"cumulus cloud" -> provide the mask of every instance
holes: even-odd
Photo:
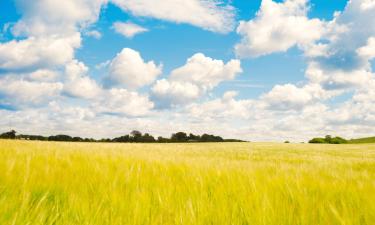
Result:
[[[331,90],[342,91],[351,90],[354,88],[360,88],[371,80],[373,76],[372,72],[366,68],[359,68],[354,70],[334,69],[325,68],[321,63],[316,62],[312,61],[314,62],[310,62],[306,71],[306,75],[311,83],[319,84],[326,90]]]
[[[375,37],[370,37],[368,40],[366,45],[362,47],[361,47],[357,50],[357,54],[362,57],[367,58],[369,60],[375,58]]]
[[[153,102],[150,101],[147,96],[140,95],[139,93],[126,90],[126,89],[113,88],[108,90],[101,95],[98,101],[95,101],[92,106],[96,112],[103,113],[124,115],[133,117],[142,116],[148,115],[154,106]]]
[[[302,109],[310,104],[326,99],[330,95],[323,89],[322,89],[320,85],[315,84],[315,85],[312,84],[306,85],[302,87],[298,87],[292,84],[286,84],[284,85],[277,85],[269,92],[263,95],[261,98],[267,105],[268,108],[276,110],[298,110]]]
[[[22,15],[21,19],[18,21],[12,29],[15,35],[32,36],[37,37],[53,35],[65,35],[75,33],[77,29],[84,28],[97,21],[102,5],[108,1],[106,0],[67,0],[63,1],[49,0],[39,0],[35,1],[21,0],[17,0],[18,8]]]
[[[12,107],[17,108],[22,108],[32,106],[38,106],[45,103],[57,98],[60,94],[63,87],[63,83],[57,82],[52,83],[50,82],[39,82],[29,81],[25,79],[13,78],[15,77],[10,75],[0,78],[0,105]]]
[[[263,0],[260,9],[257,13],[256,18],[249,21],[241,21],[237,29],[237,32],[242,38],[241,42],[234,47],[237,55],[242,58],[249,57],[255,57],[276,52],[283,52],[296,45],[301,46],[308,45],[321,38],[325,30],[324,23],[318,19],[310,19],[307,17],[308,5],[307,7],[308,0],[286,0],[282,3],[278,3],[271,0]]]
[[[225,64],[222,60],[216,60],[206,56],[202,53],[198,53],[187,59],[186,64],[172,71],[168,79],[169,80],[159,80],[152,88],[152,95],[154,100],[162,106],[185,104],[197,99],[218,85],[222,81],[234,79],[236,75],[242,72],[241,64],[239,60],[231,60]]]
[[[325,40],[324,49],[324,54],[307,54],[308,61],[308,68],[305,74],[311,83],[320,83],[322,87],[328,90],[337,90],[348,91],[354,88],[360,88],[367,84],[372,79],[373,75],[370,61],[375,55],[375,43],[374,39],[375,33],[375,23],[373,19],[375,12],[375,8],[369,7],[369,3],[361,0],[354,0],[349,1],[344,11],[340,13],[336,13],[334,19],[329,22],[329,29],[323,39]],[[312,51],[308,47],[306,51]],[[366,23],[366,28],[362,25]]]
[[[69,96],[73,97],[89,99],[97,97],[102,91],[98,84],[87,75],[88,69],[83,63],[75,60],[66,65],[65,72],[65,77],[64,88],[63,93]]]
[[[211,59],[213,58],[207,57],[201,53],[197,53],[188,59],[185,65],[176,69],[172,71],[170,76],[170,80],[180,82],[190,82],[199,86],[205,89],[211,89],[216,86],[221,82],[227,80],[231,80],[235,78],[235,76],[242,72],[240,60],[231,60],[225,64],[222,60]]]
[[[105,78],[105,83],[107,87],[114,86],[123,86],[129,89],[134,90],[139,88],[153,83],[156,79],[162,72],[162,65],[156,65],[154,61],[145,62],[140,53],[134,50],[128,48],[124,48],[111,62],[109,65],[109,70],[108,74]]]
[[[210,120],[214,119],[223,121],[224,120],[230,121],[234,119],[242,119],[246,120],[251,118],[251,116],[254,116],[254,109],[257,104],[254,100],[245,99],[247,100],[236,100],[235,97],[239,94],[235,91],[226,91],[221,98],[216,99],[202,103],[195,103],[187,107],[187,112],[194,118],[199,119]]]
[[[38,70],[28,74],[26,77],[27,80],[33,81],[48,82],[52,82],[57,81],[60,76],[60,75],[57,71],[45,69],[41,69],[39,70]]]
[[[143,0],[111,0],[125,11],[131,12],[135,16],[149,17],[178,23],[187,23],[211,31],[223,33],[230,32],[234,26],[235,9],[228,4],[223,4],[222,1],[212,0],[171,0],[167,1],[159,0],[155,1]]]
[[[146,32],[149,30],[145,28],[136,24],[129,22],[124,23],[122,22],[115,22],[113,25],[114,28],[116,32],[128,38],[133,38],[135,35]]]
[[[15,40],[4,43],[0,43],[0,69],[11,71],[18,71],[29,70],[52,67],[62,65],[72,60],[74,56],[74,52],[76,48],[80,47],[81,40],[79,32],[71,36],[38,38],[31,37],[27,39],[17,41]]]
[[[159,108],[167,108],[171,106],[181,105],[186,104],[198,99],[202,94],[202,90],[196,85],[192,83],[188,82],[181,82],[171,81],[164,79],[157,81],[151,90],[152,92],[152,98],[156,103]]]

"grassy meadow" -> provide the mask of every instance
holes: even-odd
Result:
[[[316,225],[323,224],[336,225],[375,225],[375,144],[353,145],[319,145],[297,144],[245,143],[228,143],[206,144],[199,143],[179,144],[123,144],[101,143],[65,143],[0,140],[0,224],[83,224],[87,225],[106,224],[161,224],[165,225],[182,224],[217,225],[221,224],[284,225]]]

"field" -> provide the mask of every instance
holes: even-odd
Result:
[[[375,225],[375,144],[353,145],[322,145],[254,143],[182,144],[117,144],[2,141],[0,143],[0,224],[83,224],[87,225],[106,224],[161,224],[165,225],[182,224],[218,225],[224,224],[283,225],[327,224],[332,225]]]

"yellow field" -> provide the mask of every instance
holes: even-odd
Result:
[[[319,145],[297,144],[235,143],[199,144],[120,144],[66,143],[11,141],[0,141],[0,224],[85,224],[89,225],[102,224],[191,224],[212,225],[223,224],[282,225],[286,224],[369,225],[375,224],[375,145]]]

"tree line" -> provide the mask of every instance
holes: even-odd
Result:
[[[347,144],[349,141],[341,137],[337,136],[338,137],[332,137],[331,135],[327,135],[323,138],[319,137],[311,139],[309,142],[309,143],[318,144]]]
[[[74,137],[67,135],[62,135],[64,134],[49,136],[35,135],[31,135],[19,134],[18,136],[16,131],[14,130],[0,134],[0,139],[11,139],[28,140],[51,141],[77,142],[107,142],[130,143],[174,143],[197,142],[243,142],[242,140],[232,139],[225,139],[219,136],[211,135],[212,134],[195,135],[191,133],[189,134],[182,132],[173,133],[170,138],[167,138],[160,136],[156,138],[148,133],[143,133],[139,131],[135,130],[129,134],[111,139],[112,138],[108,138],[97,140],[98,139],[88,138]]]

